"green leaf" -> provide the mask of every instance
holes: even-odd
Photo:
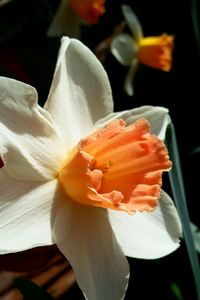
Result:
[[[175,283],[171,283],[170,286],[171,291],[172,291],[175,296],[177,300],[184,300],[184,299],[181,293],[179,286]]]
[[[194,154],[199,154],[200,152],[200,146],[199,146],[195,148],[191,151],[192,156]]]
[[[183,178],[180,160],[177,142],[176,137],[175,130],[172,123],[170,123],[167,129],[166,142],[168,147],[169,153],[173,163],[173,167],[171,172],[169,172],[169,177],[171,185],[173,195],[181,221],[183,229],[183,233],[187,249],[194,278],[198,300],[200,300],[200,270],[198,258],[194,243],[193,235],[192,234],[189,216],[187,206]]]
[[[16,278],[14,281],[15,286],[16,286],[23,296],[25,300],[51,300],[55,299],[42,288],[36,285],[36,284],[29,280],[24,278]]]
[[[200,52],[200,5],[198,0],[192,0],[191,3],[191,13],[192,21],[194,30],[195,38],[196,36],[196,41],[199,52]]]

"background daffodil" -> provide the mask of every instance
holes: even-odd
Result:
[[[4,77],[0,77],[0,155],[5,165],[0,169],[0,254],[20,251],[38,246],[49,245],[55,242],[74,268],[77,281],[85,296],[88,300],[123,299],[128,284],[129,268],[125,255],[133,257],[150,259],[165,256],[178,248],[181,228],[178,216],[173,203],[169,196],[163,191],[157,193],[157,187],[161,185],[161,177],[162,171],[170,169],[170,165],[166,150],[162,141],[165,136],[165,132],[170,120],[167,108],[146,106],[113,114],[113,105],[111,89],[107,76],[101,64],[88,48],[79,41],[63,37],[52,84],[47,101],[43,108],[38,105],[36,90],[31,86],[15,80]],[[138,153],[135,162],[153,158],[151,169],[142,173],[148,182],[147,186],[156,184],[157,202],[156,208],[149,212],[138,204],[138,210],[134,215],[118,210],[114,210],[89,203],[80,203],[74,199],[76,192],[73,181],[66,189],[68,181],[60,178],[60,173],[67,164],[75,168],[66,168],[71,172],[68,178],[72,178],[77,171],[77,177],[84,166],[74,159],[73,149],[78,149],[79,158],[86,158],[96,154],[89,148],[96,138],[104,139],[108,133],[109,139],[117,134],[110,126],[117,119],[123,119],[127,125],[127,137],[133,123],[141,124],[141,117],[144,121],[145,128],[141,133],[136,124],[134,153]],[[140,200],[146,197],[146,180],[143,189],[137,189],[141,183],[135,186],[136,193]],[[94,178],[90,177],[93,190],[101,195],[101,187],[96,185]],[[147,122],[151,124],[153,135],[145,131]],[[139,163],[137,169],[146,170],[149,164]],[[146,143],[147,138],[155,139],[155,143]],[[95,160],[92,160],[93,166],[90,171],[95,169]],[[91,186],[83,185],[83,189],[88,190]],[[99,166],[104,176],[105,169]],[[88,176],[87,169],[83,179]],[[162,145],[161,150],[157,145]],[[111,169],[109,162],[107,167]]]
[[[165,33],[159,36],[144,37],[142,27],[137,17],[132,10],[128,5],[122,5],[122,11],[127,24],[132,32],[133,36],[125,33],[119,35],[114,38],[111,44],[111,52],[122,65],[129,66],[130,68],[124,84],[124,88],[126,92],[129,96],[132,96],[134,92],[133,87],[133,82],[137,68],[140,63],[155,68],[168,72],[171,68],[172,58],[173,43],[174,37]]]

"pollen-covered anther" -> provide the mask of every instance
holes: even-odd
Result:
[[[102,171],[102,173],[106,173],[113,164],[111,160],[106,160],[106,161],[98,165],[95,163],[93,164],[92,169],[97,169]]]

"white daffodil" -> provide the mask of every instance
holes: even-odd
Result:
[[[80,33],[80,25],[83,24],[93,25],[98,23],[100,18],[105,12],[105,0],[62,0],[56,14],[48,30],[47,35],[51,37],[56,36],[61,36],[64,34],[70,37],[79,37]]]
[[[0,171],[0,254],[16,252],[35,247],[56,243],[73,267],[77,281],[86,298],[90,300],[123,299],[128,284],[129,268],[125,255],[133,257],[151,259],[165,256],[178,248],[181,231],[180,223],[176,210],[170,197],[160,189],[162,172],[171,169],[171,164],[164,144],[159,138],[163,139],[169,120],[168,112],[166,108],[148,106],[112,114],[113,108],[111,88],[106,74],[101,64],[88,48],[79,41],[63,37],[52,85],[44,109],[37,104],[37,92],[33,87],[12,79],[0,78],[0,155],[4,164]],[[149,123],[151,124],[154,135],[149,133]]]
[[[134,92],[133,87],[133,82],[137,68],[140,63],[150,67],[159,69],[167,72],[171,70],[172,56],[173,44],[174,36],[166,34],[166,33],[159,36],[144,37],[142,27],[137,17],[128,5],[122,5],[122,11],[127,24],[132,32],[133,36],[125,33],[119,35],[113,39],[111,46],[111,52],[120,63],[125,66],[130,66],[130,68],[124,84],[124,88],[126,92],[129,96],[132,96]]]

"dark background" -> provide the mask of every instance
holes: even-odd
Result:
[[[102,16],[98,25],[92,26],[82,26],[81,40],[93,51],[100,42],[111,34],[116,26],[122,21],[121,4],[129,4],[133,9],[141,22],[145,36],[154,35],[159,35],[165,32],[175,35],[175,44],[173,54],[173,63],[172,70],[167,73],[140,65],[134,83],[135,93],[133,97],[127,96],[123,90],[123,82],[128,69],[120,65],[111,54],[107,55],[104,65],[109,77],[113,91],[115,111],[132,108],[143,105],[157,105],[169,108],[171,117],[176,129],[190,217],[193,222],[200,226],[199,212],[198,208],[200,199],[198,188],[199,184],[200,154],[194,150],[200,146],[199,106],[200,86],[200,53],[198,47],[200,36],[198,36],[198,25],[199,5],[198,1],[178,0],[161,1],[137,0],[132,1],[106,0],[106,13]],[[47,97],[53,74],[58,50],[60,45],[60,38],[49,38],[45,34],[60,1],[52,0],[16,0],[0,8],[0,76],[8,76],[23,81],[32,85],[38,90],[40,105],[44,103]],[[165,258],[150,261],[130,259],[131,271],[131,277],[126,299],[140,299],[169,300],[180,299],[173,291],[172,286],[173,282],[178,286],[185,300],[196,300],[194,284],[185,246],[184,240],[180,249]],[[70,292],[67,299],[82,299],[76,285]],[[197,26],[194,31],[194,21]]]

